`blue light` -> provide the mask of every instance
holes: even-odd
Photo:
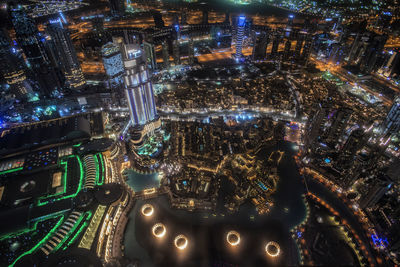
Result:
[[[297,231],[297,238],[301,238],[302,236],[302,232],[301,231]]]
[[[329,158],[325,158],[325,160],[324,160],[327,164],[331,163],[331,160]]]
[[[294,17],[294,15],[292,14],[288,16],[290,17],[289,18],[293,19]]]
[[[242,15],[243,16],[239,16],[238,22],[238,26],[241,27],[243,27],[245,24],[246,17]]]
[[[62,12],[59,12],[60,15],[64,23],[66,24],[67,22]]]
[[[332,18],[327,18],[324,20],[328,22],[332,21]]]
[[[179,30],[179,26],[180,25],[176,24],[174,26],[176,32],[180,31]]]
[[[221,34],[222,33],[218,32],[217,35],[220,36]]]

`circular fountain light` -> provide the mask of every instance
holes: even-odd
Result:
[[[183,250],[187,247],[188,243],[188,239],[184,235],[180,234],[181,235],[176,236],[174,240],[174,243],[177,248],[181,250]]]
[[[154,209],[152,205],[150,204],[144,204],[141,209],[141,213],[145,216],[148,217],[153,215],[154,211]]]
[[[238,232],[234,231],[229,231],[227,234],[226,239],[228,243],[232,246],[237,246],[240,242],[240,234]]]
[[[155,237],[160,238],[164,237],[166,233],[166,229],[164,225],[162,223],[159,223],[155,224],[152,228],[152,232]]]
[[[265,248],[266,253],[271,257],[275,257],[279,256],[280,252],[280,247],[277,242],[271,241],[269,242],[268,242]]]

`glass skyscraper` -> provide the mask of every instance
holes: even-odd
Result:
[[[246,18],[245,16],[239,16],[238,21],[237,27],[236,44],[236,48],[235,57],[236,59],[240,59],[242,56],[242,49],[245,26]]]
[[[51,41],[53,42],[54,50],[54,54],[56,63],[63,73],[65,77],[67,87],[74,89],[80,89],[84,86],[86,82],[84,77],[74,48],[72,43],[68,29],[65,29],[60,18],[50,21],[47,27],[47,31],[51,37]]]
[[[152,85],[146,65],[143,61],[142,52],[137,45],[128,44],[123,47],[124,66],[125,70],[124,80],[126,95],[128,102],[131,120],[133,126],[140,125],[144,125],[154,120],[157,114]]]

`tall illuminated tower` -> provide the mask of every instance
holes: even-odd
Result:
[[[50,20],[49,24],[47,26],[47,31],[51,37],[51,41],[53,42],[53,47],[55,58],[56,63],[63,73],[65,77],[67,86],[72,89],[81,89],[86,83],[85,79],[82,72],[81,67],[79,62],[73,45],[70,36],[68,29],[65,29],[60,18],[54,20]]]
[[[124,78],[125,90],[129,108],[131,121],[133,126],[144,125],[156,119],[157,114],[152,84],[149,75],[146,65],[143,61],[142,52],[137,45],[128,44],[123,46],[123,53],[125,73]]]
[[[398,133],[400,130],[400,97],[398,96],[393,103],[393,104],[386,118],[383,123],[382,127],[383,129],[383,133],[386,134]]]
[[[236,48],[235,57],[237,60],[241,58],[242,56],[242,49],[243,41],[245,26],[246,17],[242,15],[238,18],[237,30],[236,39]]]

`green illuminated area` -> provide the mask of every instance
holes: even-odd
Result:
[[[344,83],[341,79],[336,76],[331,74],[329,71],[325,71],[324,73],[323,71],[322,78],[323,78],[328,81],[333,82],[338,86],[344,85]]]
[[[50,253],[54,253],[60,250],[64,250],[77,244],[89,227],[91,229],[86,235],[87,241],[82,243],[87,246],[86,242],[92,243],[95,235],[94,229],[97,228],[101,218],[104,213],[106,206],[99,206],[97,210],[97,216],[93,216],[92,211],[83,212],[76,220],[70,230],[66,233],[64,228],[63,239],[58,241],[53,249],[46,248],[47,244],[54,243],[50,241],[61,228],[68,218],[64,210],[41,217],[34,220],[30,221],[28,227],[17,231],[0,236],[0,266],[13,266],[24,256],[46,250]],[[76,155],[73,155],[61,158],[60,162],[61,172],[61,185],[45,196],[38,198],[35,207],[47,205],[51,205],[56,201],[74,198],[84,188],[85,178],[84,164],[80,157]],[[103,156],[100,152],[94,155],[96,174],[96,185],[100,185],[104,184],[105,176],[105,164]],[[21,171],[23,167],[18,168],[1,172],[0,175]]]
[[[137,154],[143,156],[147,156],[151,157],[155,155],[155,154],[162,146],[162,141],[164,138],[162,135],[161,137],[159,136],[154,135],[149,138],[146,141],[141,147],[137,149]]]
[[[0,246],[0,265],[3,266],[12,266],[20,259],[24,256],[35,252],[51,237],[56,230],[61,224],[65,216],[56,215],[54,216],[50,216],[40,221],[35,222],[32,228],[23,229],[23,230],[16,233],[9,234],[1,237]],[[31,247],[33,243],[35,246]]]
[[[97,185],[101,186],[100,185],[104,184],[105,166],[103,155],[101,153],[97,153],[95,158],[96,160],[97,167],[96,168],[96,173],[97,177],[96,179]],[[101,174],[100,171],[100,163],[101,165]]]
[[[0,172],[0,175],[2,175],[15,172],[19,171],[23,169],[23,167],[18,167],[20,168],[16,168],[8,170],[7,170]]]
[[[74,225],[68,233],[60,243],[54,248],[53,253],[57,251],[58,249],[63,248],[63,250],[67,249],[69,246],[73,244],[75,240],[79,237],[84,228],[81,228],[85,225],[87,225],[92,215],[92,211],[87,211],[89,212],[84,213],[79,217]]]
[[[40,206],[48,204],[50,200],[49,198],[50,198],[55,201],[63,200],[64,199],[76,197],[76,196],[81,190],[83,185],[84,179],[84,174],[83,165],[81,160],[80,157],[76,156],[77,155],[72,155],[65,159],[63,159],[61,163],[64,167],[64,175],[65,179],[64,182],[65,190],[63,194],[61,195],[57,194],[55,198],[54,199],[54,195],[50,196],[45,196],[46,200],[40,199],[39,198],[38,205],[39,206]],[[77,184],[77,189],[70,193],[66,195],[64,194],[68,191],[67,187],[71,184],[73,185],[73,175],[69,176],[68,173],[68,162],[71,158],[75,158],[77,160],[79,167],[79,180]]]

